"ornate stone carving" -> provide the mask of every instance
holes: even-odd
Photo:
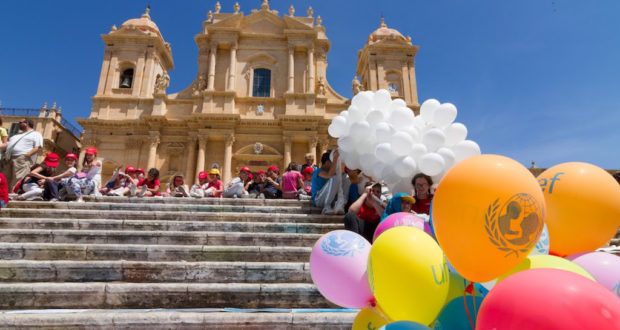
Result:
[[[264,147],[262,143],[258,142],[257,141],[254,145],[253,149],[255,154],[261,154],[263,151]]]
[[[264,10],[268,10],[269,8],[268,0],[263,0],[262,4],[261,5],[261,9]]]
[[[211,10],[209,10],[206,17],[207,17],[207,22],[211,22],[213,18],[213,14]]]
[[[225,139],[225,145],[228,147],[232,146],[235,141],[235,137],[231,134],[226,134]]]
[[[357,76],[355,76],[352,82],[352,89],[353,95],[355,95],[359,93],[362,89],[362,88],[361,84],[357,78]]]
[[[207,79],[205,74],[203,73],[201,73],[198,77],[194,85],[194,89],[193,94],[195,95],[199,95],[201,91],[205,90],[205,89],[207,86]]]
[[[240,6],[238,2],[236,2],[233,7],[234,13],[235,14],[239,13],[240,9]]]
[[[318,138],[315,136],[310,136],[308,140],[308,146],[311,148],[316,148],[318,143]]]
[[[215,13],[220,13],[221,7],[221,5],[219,1],[217,2],[216,3],[214,7],[215,11]]]
[[[307,11],[307,14],[309,18],[312,18],[313,16],[314,11],[313,10],[311,6],[310,6]]]
[[[166,71],[164,71],[163,75],[157,75],[155,83],[154,93],[157,94],[164,94],[166,89],[169,85],[170,78]]]
[[[316,20],[316,24],[317,26],[321,26],[322,22],[322,19],[320,15],[318,16],[317,16]]]
[[[325,84],[322,76],[320,77],[319,78],[317,83],[316,92],[319,96],[320,95],[324,96],[325,94]]]
[[[263,115],[264,113],[264,105],[262,104],[258,104],[256,108],[256,114],[259,115]]]
[[[149,140],[151,147],[155,146],[156,147],[160,142],[160,138],[159,134],[152,134],[149,136]]]
[[[289,16],[294,16],[295,10],[294,6],[292,5],[291,5],[288,10]]]

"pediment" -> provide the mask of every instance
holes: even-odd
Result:
[[[293,17],[285,16],[284,19],[285,24],[287,29],[298,30],[307,30],[314,31],[313,27],[312,29],[312,24],[309,25],[302,22]]]
[[[219,20],[208,27],[208,29],[213,28],[237,28],[241,26],[240,22],[242,21],[243,15],[239,13],[240,14],[219,14],[219,16],[227,15],[227,17],[224,17]]]
[[[283,19],[277,15],[265,10],[261,10],[245,17],[241,23],[242,32],[250,34],[271,34],[282,35],[284,30],[286,26]]]
[[[260,52],[260,53],[255,54],[248,58],[247,61],[248,63],[257,62],[265,62],[269,63],[274,64],[278,61],[277,60],[276,58],[264,52]]]

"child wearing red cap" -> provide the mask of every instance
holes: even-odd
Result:
[[[304,188],[299,191],[299,199],[302,200],[310,200],[311,198],[311,192],[312,178],[314,171],[314,167],[310,166],[308,167],[307,167],[303,170],[302,174],[304,178],[303,183],[304,183],[303,187]]]
[[[97,160],[97,149],[93,147],[90,147],[85,149],[85,156],[82,165],[82,170],[76,174],[74,178],[70,179],[67,186],[67,193],[77,196],[77,202],[84,202],[82,195],[88,195],[94,193],[98,193],[98,188],[101,182],[101,171],[102,165],[101,161]]]
[[[137,197],[147,197],[160,196],[159,187],[160,189],[160,181],[158,180],[159,176],[159,170],[155,168],[149,169],[147,177],[139,182],[138,185],[141,189]]]
[[[259,197],[258,198],[264,199],[265,195],[264,197],[263,191],[265,186],[266,177],[266,173],[262,170],[258,170],[254,178],[249,185],[247,189],[250,197],[253,198]]]
[[[299,165],[295,162],[290,162],[285,172],[282,177],[282,197],[285,199],[295,199],[298,197],[299,191],[304,186],[302,174],[299,171]]]
[[[46,181],[51,179],[54,175],[59,161],[59,156],[53,152],[46,155],[43,163],[37,164],[31,167],[31,172],[22,179],[18,191],[18,200],[43,200],[42,196],[44,191]]]
[[[190,195],[191,197],[200,198],[205,197],[204,192],[207,186],[208,182],[208,173],[204,171],[200,171],[202,172],[199,172],[198,177],[199,182],[194,184],[190,189]]]
[[[62,190],[67,184],[68,180],[74,176],[77,171],[76,164],[78,159],[77,155],[72,153],[65,154],[65,160],[64,160],[66,169],[64,172],[50,178],[50,180],[46,180],[45,188],[43,193],[43,197],[45,200],[56,201],[59,199],[59,190],[63,191],[63,194],[66,193],[66,189]]]
[[[226,185],[223,192],[222,197],[229,198],[244,198],[249,197],[248,191],[244,189],[245,183],[249,177],[250,170],[246,165],[239,170],[239,176],[232,179]]]
[[[4,208],[8,205],[9,201],[8,183],[6,178],[3,173],[0,173],[0,209]]]
[[[267,171],[266,179],[265,184],[263,191],[265,198],[270,199],[281,198],[282,194],[281,179],[278,177],[279,173],[279,169],[275,166],[270,166]]]

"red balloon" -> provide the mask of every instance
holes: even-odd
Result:
[[[495,286],[484,299],[477,318],[476,330],[497,329],[620,329],[620,300],[611,291],[599,284],[580,275],[561,270],[540,268],[523,271],[510,276]]]

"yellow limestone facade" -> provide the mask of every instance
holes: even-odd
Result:
[[[84,129],[82,143],[84,147],[95,146],[104,160],[104,176],[120,165],[159,169],[161,181],[177,173],[184,174],[187,182],[193,182],[199,172],[218,165],[225,183],[243,166],[248,166],[254,171],[273,165],[283,168],[292,160],[302,162],[306,153],[314,153],[316,159],[336,141],[328,136],[327,129],[333,117],[349,107],[350,101],[333,90],[326,79],[327,53],[331,47],[319,15],[315,18],[311,8],[302,16],[296,16],[293,6],[283,17],[265,2],[245,16],[236,3],[231,13],[221,13],[219,1],[208,14],[202,30],[194,38],[198,47],[198,70],[194,82],[178,93],[167,93],[170,77],[168,72],[174,69],[171,49],[147,11],[139,18],[129,20],[101,37],[105,44],[104,59],[90,117],[76,120]],[[370,35],[368,42],[359,54],[356,74],[361,77],[361,82],[355,77],[352,86],[354,92],[390,87],[394,97],[403,97],[412,108],[418,107],[413,63],[417,48],[397,31],[386,27],[383,21],[381,27]]]

